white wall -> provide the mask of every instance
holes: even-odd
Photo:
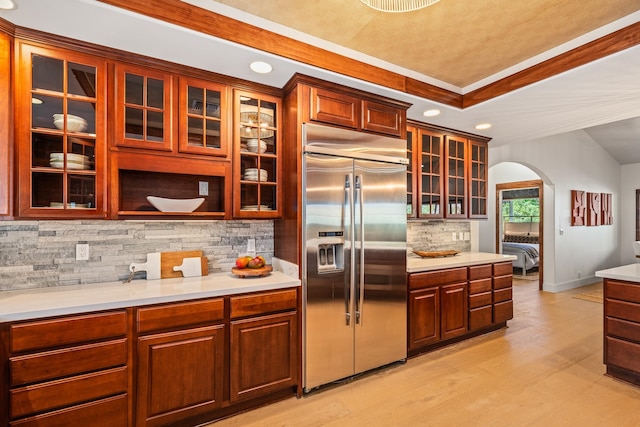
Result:
[[[632,244],[635,240],[636,208],[635,202],[636,194],[636,189],[640,189],[640,164],[632,164],[630,165],[623,165],[621,169],[620,211],[619,217],[620,226],[621,265],[637,262],[632,248]]]
[[[545,182],[544,237],[544,289],[555,292],[583,285],[595,281],[595,271],[620,264],[620,222],[619,218],[621,193],[620,184],[621,166],[583,131],[575,132],[514,144],[492,148],[490,144],[489,160],[491,168],[504,162],[515,162],[526,166],[535,172]],[[571,227],[571,193],[573,189],[594,192],[612,193],[614,225],[591,227]],[[504,170],[495,169],[493,178],[505,181],[520,181],[527,175],[520,170],[520,175],[513,179],[505,177]],[[491,202],[489,206],[495,219],[495,184],[489,176]],[[491,241],[495,239],[494,230],[482,230],[483,235],[491,234]]]

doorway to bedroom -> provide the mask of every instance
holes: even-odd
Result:
[[[518,258],[514,262],[514,278],[526,280],[537,280],[539,289],[542,290],[543,284],[543,214],[543,180],[529,180],[496,184],[496,247],[500,253],[513,255]]]

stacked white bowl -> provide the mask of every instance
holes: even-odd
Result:
[[[243,178],[244,180],[253,181],[267,181],[268,179],[268,173],[266,170],[262,169],[258,170],[257,168],[248,168],[244,170]]]
[[[251,139],[247,141],[247,149],[249,152],[258,153],[262,154],[262,153],[266,152],[267,146],[266,142],[261,140],[255,139]]]

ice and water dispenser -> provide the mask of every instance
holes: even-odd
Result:
[[[318,273],[340,272],[344,270],[344,233],[341,231],[326,231],[318,233],[317,260],[317,267]]]

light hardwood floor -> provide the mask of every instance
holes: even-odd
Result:
[[[573,298],[574,294],[601,287],[601,283],[557,294],[539,292],[535,281],[516,281],[514,285],[514,319],[508,322],[508,328],[427,354],[410,359],[405,363],[364,375],[350,382],[311,393],[300,399],[292,398],[220,421],[215,426],[257,426],[336,427],[355,426],[372,427],[385,426],[574,426],[631,427],[640,426],[640,389],[604,375],[605,368],[602,362],[602,304]]]

